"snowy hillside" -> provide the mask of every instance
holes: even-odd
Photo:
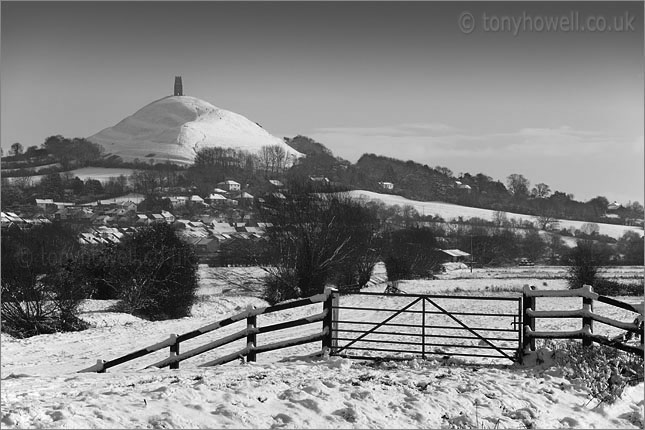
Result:
[[[411,200],[401,196],[388,194],[381,194],[369,191],[361,190],[353,190],[348,193],[353,197],[364,201],[375,200],[379,200],[388,205],[397,205],[401,206],[410,205],[422,215],[437,215],[447,221],[454,220],[461,217],[465,220],[476,217],[487,220],[492,221],[496,211],[485,209],[463,206],[440,202],[427,202]],[[626,231],[634,231],[643,236],[644,232],[642,228],[630,226],[598,223],[600,235],[607,235],[617,239],[621,237]],[[585,221],[565,220],[558,220],[558,229],[567,228],[580,229],[582,225],[586,223]],[[514,218],[518,220],[536,221],[536,216],[506,212],[506,216],[509,220]]]
[[[196,150],[206,147],[217,147],[232,148],[256,153],[264,146],[280,145],[293,160],[303,155],[286,145],[281,139],[270,134],[261,127],[243,116],[233,112],[218,108],[207,102],[197,98],[188,96],[169,96],[151,103],[112,127],[107,128],[87,139],[102,145],[107,153],[118,155],[125,161],[131,161],[137,158],[144,162],[154,159],[154,163],[168,161],[180,164],[189,164],[193,162]]]

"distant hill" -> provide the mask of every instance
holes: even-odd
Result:
[[[107,155],[114,154],[127,163],[137,159],[143,162],[163,163],[167,161],[178,164],[191,165],[199,148],[212,147],[232,148],[257,154],[263,146],[277,145],[284,148],[292,161],[303,155],[286,144],[283,140],[270,134],[257,124],[239,114],[216,107],[205,101],[191,96],[169,96],[151,103],[113,126],[103,130],[87,139],[103,146]]]
[[[456,187],[455,181],[444,174],[440,173],[426,165],[410,161],[404,161],[374,154],[364,154],[357,162],[355,167],[364,179],[375,184],[379,182],[393,182],[395,192],[409,198],[425,200],[446,200],[451,195],[455,193]]]
[[[447,221],[453,221],[461,217],[464,219],[479,218],[489,221],[494,221],[496,211],[453,204],[433,201],[422,201],[409,199],[396,195],[385,194],[362,190],[353,190],[348,193],[352,198],[363,201],[381,201],[388,205],[411,206],[420,214],[438,216]],[[642,237],[645,234],[642,228],[631,226],[598,223],[599,234],[609,236],[615,239],[620,238],[626,231],[633,231]],[[558,229],[581,229],[585,221],[558,219],[557,221]],[[524,219],[535,223],[537,220],[535,216],[509,212],[505,214],[508,218]]]
[[[297,165],[294,166],[288,174],[293,177],[324,176],[335,182],[352,183],[344,177],[344,171],[351,166],[350,162],[339,157],[334,156],[332,152],[322,144],[308,137],[299,135],[293,138],[285,138],[285,141],[290,147],[306,156],[298,161]]]
[[[297,137],[291,138],[285,138],[285,142],[292,148],[299,152],[308,156],[326,156],[332,158],[334,158],[332,151],[322,144],[308,137],[300,135],[295,136]]]

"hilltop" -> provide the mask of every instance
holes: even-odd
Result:
[[[88,140],[103,146],[107,155],[116,155],[126,162],[130,162],[136,159],[146,162],[158,163],[169,162],[184,165],[192,164],[198,149],[213,147],[231,148],[257,154],[265,146],[280,146],[288,153],[292,161],[303,155],[285,144],[283,140],[270,134],[256,123],[239,114],[215,106],[199,98],[188,96],[168,96],[151,103],[121,121],[117,124],[89,137]]]

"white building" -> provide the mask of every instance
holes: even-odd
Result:
[[[236,191],[240,191],[241,187],[240,183],[237,182],[232,180],[227,180],[217,184],[217,187],[225,190],[229,192]]]

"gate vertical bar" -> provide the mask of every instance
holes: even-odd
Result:
[[[424,298],[422,301],[422,326],[421,324],[422,330],[422,357],[425,361],[426,356],[425,353],[425,331],[426,313],[425,315],[426,309],[426,301]]]
[[[523,320],[523,297],[518,298],[518,323],[517,327],[518,331],[518,350],[517,357],[521,365],[523,361],[523,330],[524,325]]]

